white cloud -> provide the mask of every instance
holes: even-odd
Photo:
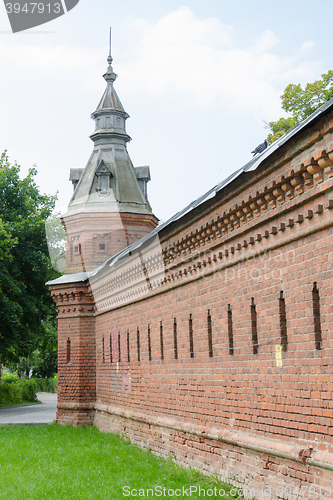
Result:
[[[314,43],[310,41],[305,42],[296,53],[278,54],[278,39],[272,31],[266,30],[259,34],[256,43],[251,47],[240,49],[234,41],[235,32],[232,27],[222,23],[218,18],[199,19],[188,7],[182,7],[164,16],[154,23],[141,18],[125,26],[129,46],[121,48],[114,64],[115,70],[121,77],[122,93],[154,95],[160,97],[172,95],[176,102],[186,105],[207,108],[218,106],[234,113],[251,113],[258,117],[280,114],[280,94],[289,82],[308,81],[314,76],[314,63],[304,59],[304,54],[312,48]],[[9,45],[2,43],[0,47],[0,61],[3,69],[10,68],[11,78],[21,75],[38,75],[39,79],[63,78],[69,81],[75,79],[78,87],[98,92],[104,82],[97,77],[106,64],[104,51],[58,45],[36,44]]]
[[[272,49],[277,47],[278,39],[272,31],[267,30],[260,34],[254,47],[243,49],[237,48],[233,41],[233,28],[222,23],[216,18],[198,19],[188,7],[181,8],[164,16],[155,23],[144,20],[138,20],[127,27],[134,50],[127,50],[125,63],[116,63],[117,70],[122,78],[122,86],[130,93],[144,93],[158,96],[172,93],[181,97],[184,103],[194,104],[201,107],[209,107],[219,105],[237,112],[248,112],[268,116],[280,112],[280,95],[285,86],[293,80],[311,78],[314,65],[302,59],[299,54],[305,49],[300,49],[296,55],[273,53]]]
[[[307,41],[303,43],[300,50],[301,53],[309,52],[310,51],[314,48],[315,48],[316,44],[314,41]]]
[[[16,76],[14,75],[28,75],[32,77],[38,74],[38,78],[45,78],[49,80],[54,77],[67,79],[77,77],[77,83],[84,88],[92,88],[96,87],[96,77],[101,71],[102,59],[102,55],[100,51],[84,48],[70,47],[63,45],[35,44],[15,44],[9,45],[4,43],[0,43],[0,59],[2,68],[10,68],[10,76],[7,71],[7,80]],[[104,63],[106,69],[105,56]]]
[[[278,42],[278,40],[274,33],[270,30],[265,30],[261,36],[259,38],[254,48],[254,52],[260,53],[264,53],[268,51],[274,47]]]
[[[0,58],[2,63],[20,59],[20,68],[17,69],[33,71],[38,70],[39,72],[52,73],[66,73],[76,71],[86,66],[87,62],[90,63],[96,60],[96,53],[89,49],[82,49],[67,47],[63,45],[58,45],[54,46],[48,45],[34,45],[22,44],[8,46],[9,45],[4,43],[0,45]]]

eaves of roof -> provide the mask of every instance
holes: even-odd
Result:
[[[207,192],[178,212],[168,220],[157,227],[151,232],[136,242],[127,247],[110,258],[100,266],[88,273],[79,273],[81,280],[74,279],[77,274],[65,275],[57,279],[46,284],[55,284],[68,283],[76,281],[84,281],[89,278],[98,275],[103,269],[114,266],[118,261],[142,247],[143,247],[158,234],[173,223],[179,220],[189,212],[198,207],[208,200],[212,198],[223,189],[230,184],[243,173],[256,170],[262,163],[298,133],[319,118],[333,106],[333,97],[305,120],[284,135],[261,153],[254,157],[242,167],[227,177],[225,180],[213,187]]]

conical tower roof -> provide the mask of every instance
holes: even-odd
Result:
[[[107,71],[103,76],[107,82],[107,86],[103,95],[98,105],[94,114],[103,109],[111,109],[120,111],[126,113],[119,98],[113,85],[114,82],[117,76],[113,71],[111,64],[110,64]]]
[[[95,130],[90,137],[94,143],[94,149],[85,169],[71,169],[71,179],[75,188],[72,198],[68,206],[68,210],[63,217],[82,212],[125,212],[130,213],[153,214],[146,195],[146,185],[150,178],[149,167],[134,167],[127,150],[127,144],[131,139],[126,130],[126,121],[129,116],[124,109],[114,87],[117,76],[112,67],[112,56],[109,52],[107,72],[103,75],[107,86],[97,107],[91,116],[95,123]]]

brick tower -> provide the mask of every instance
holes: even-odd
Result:
[[[134,167],[127,151],[127,144],[131,139],[126,132],[125,122],[128,117],[114,88],[114,82],[117,76],[113,71],[111,50],[108,57],[108,67],[104,77],[108,86],[91,118],[95,121],[95,132],[90,136],[95,146],[85,169],[70,169],[70,179],[73,184],[74,191],[66,212],[61,219],[66,231],[66,245],[67,249],[65,275],[48,284],[58,308],[58,367],[59,383],[57,413],[57,421],[61,423],[71,423],[75,425],[92,424],[94,416],[94,406],[96,398],[96,355],[95,308],[94,297],[85,271],[90,271],[127,246],[151,231],[157,226],[158,220],[153,214],[147,198],[147,183],[150,179],[149,166]]]
[[[85,168],[70,169],[70,179],[73,184],[74,192],[69,204],[67,212],[62,216],[62,222],[66,229],[67,250],[65,274],[87,271],[95,268],[116,253],[154,229],[159,222],[152,212],[147,196],[147,183],[150,179],[149,166],[134,167],[127,150],[127,143],[132,139],[126,132],[126,120],[129,116],[124,109],[114,87],[114,82],[117,77],[112,68],[112,58],[110,49],[107,71],[103,76],[107,83],[106,89],[96,109],[91,116],[95,123],[95,130],[90,137],[94,143],[93,151]]]

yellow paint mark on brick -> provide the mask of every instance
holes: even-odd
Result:
[[[278,345],[275,345],[275,351],[276,365],[277,367],[281,367],[282,365],[282,346],[280,344],[276,344]]]

